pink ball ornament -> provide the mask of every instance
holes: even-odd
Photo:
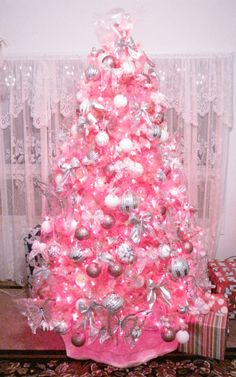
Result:
[[[76,238],[81,241],[84,240],[89,239],[90,235],[90,231],[86,228],[82,226],[77,229],[76,228],[75,234],[75,238]]]
[[[189,241],[185,241],[182,246],[184,252],[188,254],[190,254],[193,250],[193,244]]]
[[[128,102],[127,97],[123,96],[125,95],[119,94],[115,96],[113,101],[116,108],[121,108],[126,107],[126,106]]]
[[[85,344],[86,340],[86,336],[84,332],[80,332],[76,334],[74,334],[71,338],[71,342],[74,346],[79,347],[83,346]]]
[[[114,263],[115,264],[110,264],[108,267],[108,271],[111,276],[116,277],[120,276],[122,273],[122,266],[120,264]]]
[[[179,330],[176,334],[176,339],[180,344],[184,344],[188,342],[190,337],[188,331],[184,330]]]
[[[102,268],[101,268],[100,264],[96,263],[97,262],[93,262],[91,263],[87,266],[86,271],[88,275],[89,276],[93,278],[95,278],[99,276],[101,272]]]
[[[105,229],[110,229],[114,226],[115,222],[115,218],[114,216],[109,214],[105,214],[103,219],[101,223],[101,226]]]
[[[102,60],[102,65],[106,68],[114,68],[116,64],[116,60],[113,56],[109,55],[106,55]]]
[[[169,342],[173,341],[175,339],[176,335],[176,333],[174,329],[170,327],[171,328],[164,328],[161,333],[161,336],[164,341]]]

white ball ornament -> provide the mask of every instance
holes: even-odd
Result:
[[[166,129],[162,129],[161,133],[161,137],[160,138],[161,142],[166,142],[168,140],[169,136],[169,134],[167,130]]]
[[[123,152],[128,152],[132,150],[133,148],[133,143],[129,138],[125,138],[121,140],[119,144],[120,148]]]
[[[142,176],[143,172],[144,172],[144,168],[143,168],[142,164],[141,164],[137,162],[136,162],[130,166],[129,169],[130,171],[133,175],[139,177],[137,176]]]
[[[122,68],[123,73],[127,75],[132,75],[134,72],[135,68],[133,63],[128,61],[124,61],[121,66]]]
[[[113,101],[115,106],[118,108],[122,108],[126,106],[128,102],[126,97],[124,95],[120,94],[119,94],[115,96]]]
[[[111,208],[116,208],[120,203],[120,198],[117,196],[112,194],[108,194],[105,198],[105,204],[107,207],[113,209]]]
[[[41,232],[43,233],[47,233],[47,234],[51,232],[53,228],[52,229],[52,225],[51,222],[49,218],[44,218],[46,219],[42,222],[41,227]]]
[[[77,124],[76,123],[72,125],[71,128],[71,135],[75,137],[76,135],[77,137]]]
[[[184,330],[179,330],[176,334],[176,340],[181,344],[187,343],[188,342],[190,337],[188,331]]]
[[[161,244],[158,250],[159,255],[161,259],[165,259],[169,257],[171,252],[171,250],[170,246],[166,244],[162,244],[162,246]]]
[[[102,131],[98,132],[98,133],[95,138],[95,141],[98,146],[103,147],[107,145],[109,141],[109,136],[105,131]]]
[[[227,306],[223,306],[220,308],[220,312],[223,314],[227,314],[228,313],[228,309]]]

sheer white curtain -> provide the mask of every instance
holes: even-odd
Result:
[[[56,154],[57,148],[68,132],[68,125],[76,115],[75,95],[78,89],[78,80],[84,65],[83,58],[76,57],[56,58],[12,59],[0,60],[0,215],[0,237],[1,241],[0,258],[0,280],[12,279],[23,285],[25,279],[25,263],[23,238],[30,228],[39,222],[44,214],[44,202],[37,181],[47,182],[51,162]],[[169,98],[170,108],[167,115],[171,132],[177,132],[182,150],[185,169],[189,184],[188,189],[190,201],[198,210],[198,220],[204,231],[204,241],[209,256],[214,256],[222,213],[225,177],[227,162],[227,150],[229,130],[232,125],[232,75],[233,59],[232,55],[212,56],[172,56],[154,56],[160,78],[162,92]]]

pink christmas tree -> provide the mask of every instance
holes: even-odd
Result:
[[[63,336],[68,356],[80,359],[89,358],[118,366],[133,365],[177,349],[178,343],[188,342],[189,336],[187,329],[189,315],[208,313],[210,306],[205,271],[201,272],[205,255],[200,239],[200,230],[194,223],[194,209],[188,202],[182,164],[176,141],[168,133],[165,112],[169,102],[159,90],[159,83],[154,64],[134,41],[130,35],[132,24],[129,15],[120,9],[107,14],[98,24],[98,37],[102,44],[100,49],[93,48],[88,57],[87,66],[82,77],[78,94],[78,117],[72,126],[69,139],[65,141],[52,167],[52,182],[50,188],[57,200],[50,203],[52,208],[41,225],[41,240],[34,242],[29,261],[34,263],[32,298],[20,302],[22,313],[27,316],[33,333],[37,328],[56,331]]]

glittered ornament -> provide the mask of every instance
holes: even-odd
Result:
[[[115,96],[113,101],[116,108],[122,108],[126,106],[128,102],[127,99],[128,98],[121,94],[119,94]]]
[[[121,262],[125,264],[129,264],[133,262],[134,261],[135,255],[134,251],[131,246],[127,243],[124,243],[120,245],[117,250],[117,256]]]
[[[85,77],[86,75],[87,80],[94,81],[98,80],[100,77],[100,72],[98,68],[92,65],[88,66],[88,67],[85,72]]]
[[[54,243],[49,244],[47,248],[47,249],[49,256],[55,258],[59,256],[62,250],[61,245],[56,242],[52,242]]]
[[[95,138],[95,141],[98,146],[103,147],[107,145],[109,141],[109,136],[105,131],[102,131],[98,132],[98,133]]]
[[[190,337],[188,331],[184,330],[179,330],[176,334],[176,340],[181,344],[187,343],[188,342]]]
[[[104,298],[102,302],[102,304],[110,313],[114,314],[121,310],[124,304],[124,300],[123,297],[118,294],[116,294],[112,293]]]
[[[186,276],[188,274],[189,270],[189,266],[187,261],[186,260],[186,259],[180,257],[180,258],[173,259],[171,263],[171,272],[173,277],[176,278],[182,278]]]
[[[105,229],[110,229],[114,226],[115,222],[115,217],[113,215],[109,214],[105,214],[104,217],[101,222],[101,226]]]
[[[160,258],[165,259],[169,257],[171,253],[172,250],[171,250],[170,246],[166,244],[161,244],[163,245],[160,245],[158,249],[158,253],[160,257]]]
[[[173,341],[175,339],[176,333],[174,329],[170,327],[171,328],[164,328],[161,333],[161,336],[164,341],[169,342]]]
[[[127,213],[127,214],[131,212],[138,207],[138,198],[136,194],[128,190],[127,191],[123,193],[121,200],[121,208],[123,212]]]
[[[185,241],[182,246],[184,252],[188,254],[192,252],[193,250],[193,244],[189,241]]]
[[[72,259],[77,262],[80,263],[87,259],[88,258],[93,256],[93,252],[88,248],[82,249],[75,245],[70,250],[68,255],[70,259]]]
[[[87,274],[91,277],[94,278],[98,277],[100,275],[101,271],[102,270],[101,265],[96,262],[93,262],[89,264],[86,269]]]
[[[86,340],[86,336],[84,332],[80,332],[76,334],[74,334],[71,338],[71,342],[74,346],[79,347],[83,346],[85,344]]]
[[[111,263],[108,267],[108,271],[111,276],[116,277],[120,276],[122,273],[122,266],[120,264],[116,263],[112,264]]]
[[[76,238],[81,241],[84,240],[89,239],[90,235],[90,231],[86,228],[82,226],[81,227],[76,229],[75,234],[75,238]]]

